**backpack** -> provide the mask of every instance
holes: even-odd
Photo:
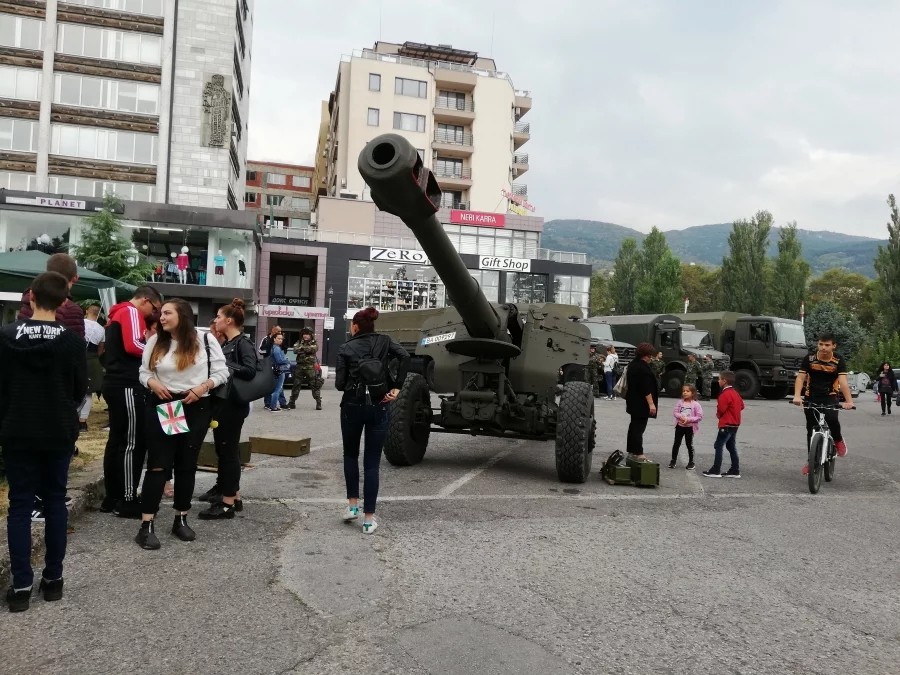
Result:
[[[354,379],[357,383],[357,391],[361,395],[359,388],[363,386],[367,405],[379,404],[392,387],[387,366],[387,358],[390,338],[383,336],[377,336],[369,342],[369,347],[365,355],[360,358],[355,365]]]

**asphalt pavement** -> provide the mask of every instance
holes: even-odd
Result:
[[[211,523],[192,519],[198,540],[184,544],[168,534],[173,513],[164,507],[158,519],[163,548],[144,552],[132,540],[138,524],[93,511],[75,523],[66,564],[66,595],[60,603],[34,602],[26,614],[0,613],[0,673],[46,675],[280,673],[327,675],[333,673],[467,674],[548,673],[897,673],[900,660],[900,601],[895,539],[900,528],[900,414],[883,418],[872,394],[862,394],[857,410],[840,414],[850,452],[838,461],[835,481],[810,496],[801,469],[806,460],[803,414],[786,402],[749,401],[738,438],[743,479],[707,479],[699,474],[711,464],[715,403],[705,403],[695,471],[667,467],[672,438],[672,400],[664,400],[645,437],[648,454],[664,466],[659,489],[609,486],[597,476],[603,458],[623,445],[627,421],[623,402],[597,399],[598,431],[594,471],[585,485],[562,485],[556,480],[552,444],[434,434],[422,465],[401,469],[382,463],[379,529],[372,537],[340,521],[344,493],[337,393],[328,388],[322,412],[304,391],[297,411],[274,414],[255,409],[244,432],[310,435],[313,452],[298,459],[256,456],[241,480],[246,508],[235,520]],[[212,485],[212,474],[199,473],[197,494]]]

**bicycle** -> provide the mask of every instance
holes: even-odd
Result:
[[[820,490],[823,473],[826,482],[833,482],[837,455],[836,448],[824,412],[828,410],[842,410],[842,406],[807,403],[802,406],[805,410],[813,410],[816,418],[816,425],[810,440],[808,456],[809,469],[808,476],[808,486],[811,494],[817,494]]]

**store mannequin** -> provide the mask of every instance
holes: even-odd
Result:
[[[175,283],[175,280],[179,278],[178,270],[176,262],[177,253],[173,251],[170,254],[171,260],[167,263],[166,268],[166,276],[165,281],[169,283],[169,275],[172,275],[173,278],[172,283]]]
[[[215,286],[224,286],[224,279],[226,258],[223,256],[222,250],[218,250],[217,254],[214,258],[214,266]]]
[[[181,249],[181,253],[177,256],[176,263],[178,271],[179,283],[183,284],[187,284],[187,269],[189,261],[188,254],[189,249],[185,245]]]
[[[238,284],[240,288],[246,288],[246,275],[247,271],[245,259],[243,255],[238,255],[238,269],[239,271]]]

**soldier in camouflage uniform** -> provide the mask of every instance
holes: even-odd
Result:
[[[691,385],[696,387],[697,381],[701,374],[701,368],[699,362],[696,361],[696,357],[692,354],[688,356],[688,361],[683,384],[686,386]]]
[[[707,354],[701,366],[702,395],[701,399],[709,401],[711,398],[713,376],[715,369],[715,365],[711,356]]]
[[[662,383],[661,378],[665,369],[665,365],[662,352],[659,352],[655,358],[651,360],[649,364],[657,379],[658,391],[662,395]]]
[[[591,345],[589,349],[589,361],[585,369],[585,381],[590,384],[595,397],[599,395],[599,390],[598,383],[604,380],[602,371],[604,360],[602,356],[597,351],[595,346]]]
[[[317,356],[318,346],[309,328],[304,328],[301,333],[301,340],[293,346],[297,357],[296,367],[294,374],[289,409],[295,409],[302,383],[310,382],[312,395],[316,402],[316,410],[322,410],[321,388],[325,382],[317,365]]]

